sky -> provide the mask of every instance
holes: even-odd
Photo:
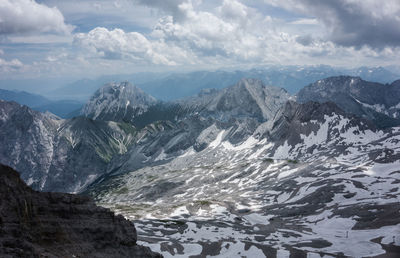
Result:
[[[94,77],[102,75],[141,72],[244,68],[274,65],[317,65],[322,64],[349,68],[360,66],[396,66],[400,57],[400,0],[334,0],[330,1],[316,0],[116,0],[112,1],[92,0],[0,0],[0,78],[20,78]]]

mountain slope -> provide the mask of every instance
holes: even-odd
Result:
[[[1,140],[10,148],[2,151],[10,164],[22,164],[27,168],[36,163],[50,168],[45,182],[64,191],[86,191],[100,203],[132,219],[141,219],[135,223],[144,235],[139,241],[169,256],[209,255],[261,257],[265,256],[370,256],[399,251],[399,193],[400,127],[381,129],[373,122],[345,111],[332,102],[315,102],[295,103],[283,89],[266,86],[259,80],[245,79],[226,89],[204,91],[196,96],[171,103],[157,103],[143,106],[127,123],[110,122],[108,116],[92,118],[83,117],[67,120],[57,120],[15,104],[5,103],[0,106],[1,130],[6,132]],[[326,91],[318,88],[308,94],[316,98],[338,94],[340,99],[373,103],[383,100],[391,104],[388,97],[374,95],[380,84],[357,82],[345,77],[338,77],[325,84]],[[127,98],[123,96],[120,86],[116,86],[115,95],[108,92],[102,100],[99,93],[92,104],[106,112],[110,102],[110,118],[117,119],[125,118]],[[11,143],[16,140],[36,152],[48,141],[53,145],[50,166],[46,159],[36,160],[20,150],[14,150]],[[9,118],[13,113],[20,114],[25,119]],[[345,81],[343,87],[334,88],[338,81]],[[74,188],[61,184],[73,181]],[[396,90],[398,81],[389,86]],[[362,114],[373,111],[361,108]],[[48,132],[42,139],[39,131]]]
[[[358,77],[342,76],[337,77],[332,77],[318,81],[303,88],[297,95],[297,101],[303,103],[309,101],[315,101],[322,102],[331,101],[335,103],[341,108],[347,112],[375,121],[381,126],[391,126],[400,124],[400,87],[397,82],[393,82],[391,85],[387,85],[365,81]]]
[[[400,128],[380,130],[369,122],[347,114],[332,103],[313,103],[299,104],[289,101],[273,120],[260,124],[254,134],[244,138],[238,143],[232,144],[227,137],[233,128],[214,124],[207,146],[200,150],[189,148],[181,154],[163,163],[145,167],[105,180],[89,190],[99,203],[133,219],[145,235],[140,240],[144,244],[171,256],[177,254],[168,250],[178,249],[180,255],[223,255],[256,257],[282,255],[287,256],[327,255],[334,256],[373,256],[389,252],[400,253],[398,237],[400,221],[397,215],[400,210],[399,201]],[[164,239],[160,244],[153,244],[155,231],[162,237],[170,236],[174,239]]]
[[[19,170],[24,181],[35,189],[51,191],[76,192],[83,188],[107,170],[108,164],[113,156],[125,153],[135,134],[135,128],[131,125],[112,122],[95,121],[82,117],[69,120],[57,120],[49,116],[12,102],[0,101],[0,156],[0,162]]]
[[[142,125],[137,137],[139,141],[132,143],[126,154],[111,161],[110,167],[116,168],[112,174],[117,174],[132,171],[153,164],[165,163],[179,155],[187,148],[192,148],[197,151],[204,149],[210,144],[218,133],[218,128],[230,128],[229,133],[224,138],[234,144],[253,134],[259,124],[273,118],[274,114],[282,107],[289,97],[286,91],[278,88],[263,85],[261,81],[250,79],[243,79],[236,84],[221,91],[215,90],[208,94],[200,94],[194,97],[169,104],[162,103],[150,107],[147,112],[137,116],[132,122],[137,126]],[[149,123],[139,123],[145,121]]]
[[[5,257],[162,257],[158,254],[153,252],[148,248],[136,244],[137,240],[136,230],[133,224],[121,216],[116,216],[108,210],[95,205],[93,201],[86,197],[59,193],[42,193],[33,191],[20,179],[18,173],[9,167],[0,164],[0,207],[1,223],[0,246],[0,256]]]
[[[121,83],[113,83],[107,84],[95,92],[95,93],[82,109],[81,114],[85,116],[96,120],[113,121],[123,121],[127,122],[131,121],[137,116],[146,112],[148,108],[157,102],[154,98],[144,92],[140,89],[127,82],[123,82]]]

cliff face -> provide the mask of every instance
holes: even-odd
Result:
[[[9,167],[0,164],[0,256],[5,257],[161,257],[161,255],[153,252],[148,248],[136,244],[137,236],[134,225],[120,215],[116,216],[109,210],[95,205],[91,198],[70,194],[37,192],[28,187],[20,178],[18,173]]]

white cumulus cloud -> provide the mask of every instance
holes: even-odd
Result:
[[[121,29],[110,30],[99,26],[87,33],[79,33],[74,36],[74,44],[100,58],[108,60],[122,60],[140,64],[144,63],[162,65],[184,65],[188,64],[201,65],[207,64],[220,66],[248,64],[252,65],[269,64],[295,64],[299,62],[311,64],[317,62],[348,62],[348,58],[352,58],[358,53],[354,49],[337,46],[331,42],[311,35],[307,33],[299,34],[282,29],[282,20],[276,19],[261,13],[257,9],[244,5],[240,0],[224,0],[220,5],[211,10],[202,9],[192,1],[173,1],[165,2],[171,10],[179,10],[179,19],[172,15],[167,15],[159,19],[150,33],[128,32]],[[316,24],[316,19],[301,19],[290,26],[298,26],[302,24]],[[163,6],[161,1],[151,1],[146,5]]]
[[[65,23],[63,14],[55,7],[51,8],[43,4],[39,4],[33,0],[0,0],[0,34],[6,35],[15,34],[51,33],[69,34],[73,30],[73,26],[69,25]]]
[[[89,50],[100,57],[107,59],[129,59],[139,63],[144,62],[156,64],[173,65],[176,63],[170,60],[163,52],[168,53],[168,49],[166,45],[161,42],[155,42],[148,40],[143,34],[136,32],[126,32],[120,29],[109,30],[101,27],[97,27],[88,33],[79,33],[74,36],[74,44]]]

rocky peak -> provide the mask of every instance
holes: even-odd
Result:
[[[393,86],[397,84],[387,85],[373,82],[365,81],[358,77],[344,76],[332,77],[318,81],[303,88],[297,95],[297,101],[303,103],[309,101],[325,102],[332,101],[345,111],[370,120],[374,121],[381,126],[391,126],[400,124],[399,115],[400,109],[397,105],[399,104],[400,94],[399,87]]]
[[[93,119],[102,120],[125,121],[130,121],[135,117],[143,113],[151,106],[157,103],[156,99],[146,93],[137,87],[128,82],[122,82],[120,83],[110,83],[105,85],[94,93],[94,94],[83,108],[81,114]]]
[[[265,86],[261,80],[255,79],[241,79],[237,84],[231,87],[227,88],[223,91],[219,100],[216,104],[216,110],[231,110],[246,116],[255,116],[263,120],[268,120],[272,118],[276,112],[289,98],[289,94],[283,89],[271,86]]]
[[[219,91],[213,90],[206,93],[201,93],[194,97],[186,99],[180,102],[185,108],[202,114],[202,115],[215,117],[220,120],[228,120],[233,117],[235,118],[246,117],[255,118],[260,121],[263,121],[271,119],[279,108],[289,99],[290,95],[283,89],[271,86],[265,86],[261,80],[255,79],[241,79],[237,84]]]
[[[317,101],[322,102],[319,100],[330,101],[339,95],[352,97],[356,100],[370,105],[379,104],[386,104],[384,92],[389,89],[386,85],[378,83],[365,81],[359,77],[345,76],[336,76],[317,81],[303,88],[297,95],[297,100],[301,102],[312,101]]]
[[[24,105],[21,105],[13,101],[0,100],[0,126],[2,121],[6,121],[10,119],[17,119],[19,123],[28,126],[36,119],[43,119],[49,121],[53,119],[56,115],[49,113],[42,113],[35,111]],[[59,120],[58,116],[55,120]]]
[[[70,194],[37,192],[28,187],[19,177],[18,173],[9,167],[0,164],[0,217],[0,257],[7,257],[161,257],[161,255],[153,252],[148,248],[136,244],[137,238],[136,230],[133,224],[120,215],[116,216],[109,210],[95,205],[91,198]]]

